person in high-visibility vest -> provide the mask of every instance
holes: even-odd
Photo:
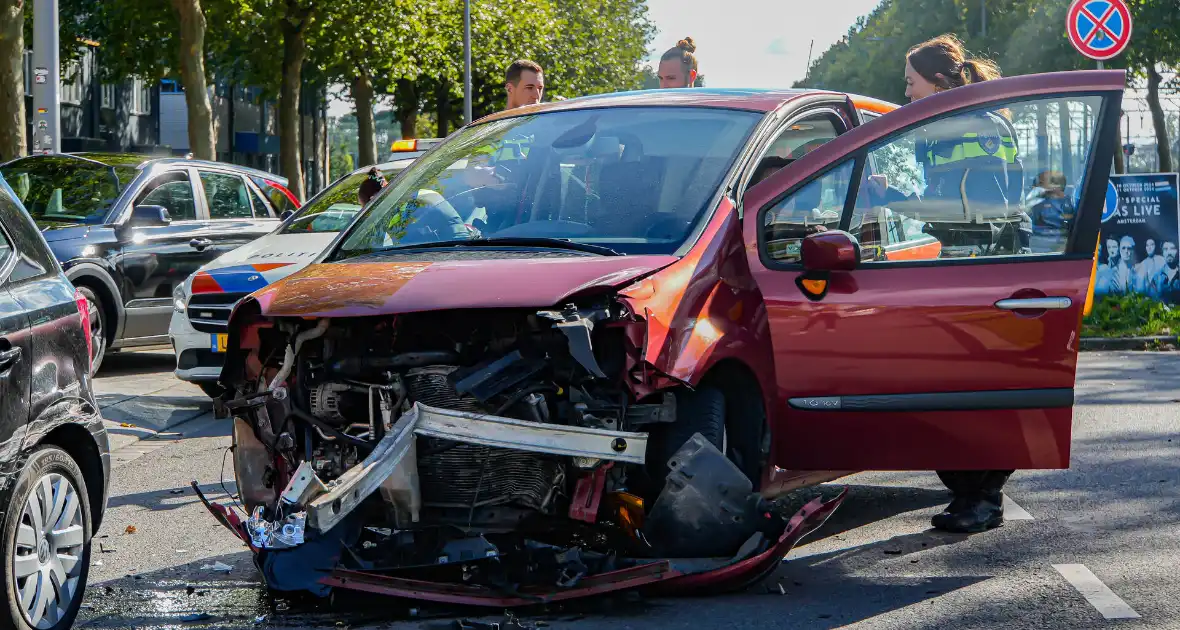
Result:
[[[1024,174],[1014,128],[1005,112],[979,111],[935,122],[919,132],[915,140],[915,158],[923,173],[926,188],[912,194],[889,187],[885,176],[877,174],[869,177],[869,198],[875,206],[906,199],[919,199],[930,202],[947,201],[959,206],[965,202],[972,219],[983,216],[994,222],[992,244],[998,252],[1016,254],[1029,251],[1033,228],[1031,218],[1020,209]],[[989,61],[967,58],[961,43],[952,35],[944,35],[915,46],[908,54],[905,72],[906,96],[913,102],[942,91],[1000,77],[999,69]]]
[[[961,198],[965,195],[972,205],[1018,207],[1023,176],[1012,126],[1002,114],[981,112],[974,115],[958,116],[931,127],[938,135],[917,143],[917,157],[925,171],[927,187],[925,198]],[[918,45],[909,51],[905,67],[906,95],[912,102],[940,91],[1000,77],[999,69],[990,62],[968,58],[961,42],[952,35],[943,35]],[[985,470],[981,471],[938,471],[939,477],[954,495],[953,501],[930,521],[935,528],[953,532],[968,533],[985,531],[1003,524],[1002,489],[1013,470]]]

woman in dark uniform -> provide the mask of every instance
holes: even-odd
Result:
[[[917,143],[917,157],[926,174],[926,199],[945,198],[959,200],[965,193],[972,205],[1006,210],[1019,203],[1022,175],[1012,128],[1004,116],[989,112],[981,112],[976,115],[959,116],[946,121],[953,129],[937,125],[938,135]],[[961,42],[952,35],[943,35],[918,45],[908,52],[905,69],[906,95],[912,102],[941,91],[1000,77],[999,69],[989,61],[968,59]],[[985,531],[1003,524],[1002,487],[1013,471],[1009,470],[984,471],[938,471],[939,478],[954,493],[954,498],[944,511],[931,518],[934,528],[960,533]]]

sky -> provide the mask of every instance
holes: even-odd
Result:
[[[755,88],[788,87],[805,76],[808,63],[809,48],[814,40],[813,56],[817,57],[845,34],[859,16],[869,14],[881,0],[647,0],[649,15],[659,31],[652,45],[654,60],[683,37],[691,36],[696,44],[699,69],[708,87],[748,87]]]
[[[691,35],[696,43],[699,67],[709,87],[788,87],[805,75],[810,45],[814,38],[814,56],[818,56],[844,35],[857,18],[872,11],[881,0],[647,0],[649,16],[659,31],[651,46],[650,61],[658,61],[659,56],[683,37]],[[333,99],[329,106],[329,116],[345,115],[352,111],[351,101]]]

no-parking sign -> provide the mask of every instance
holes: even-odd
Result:
[[[1092,59],[1100,61],[1108,60],[1122,53],[1130,41],[1132,29],[1132,21],[1131,12],[1123,0],[1074,0],[1067,14],[1067,33],[1072,44],[1080,53]]]

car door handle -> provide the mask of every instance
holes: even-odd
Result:
[[[210,239],[200,238],[195,238],[189,241],[189,245],[195,249],[202,250],[213,245],[213,243]]]
[[[22,352],[21,347],[14,347],[0,352],[0,375],[6,372],[20,359]]]
[[[1000,300],[995,303],[996,308],[1004,310],[1061,310],[1070,308],[1072,305],[1072,300],[1067,297],[1037,297],[1035,298],[1012,298]]]

